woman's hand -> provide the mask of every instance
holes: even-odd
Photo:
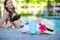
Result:
[[[0,27],[2,27],[2,22],[0,22]]]

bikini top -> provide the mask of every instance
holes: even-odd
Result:
[[[19,19],[20,17],[20,13],[19,15],[15,15],[11,20],[10,22],[13,22]]]

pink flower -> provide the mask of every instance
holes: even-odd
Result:
[[[46,26],[43,24],[41,24],[39,28],[41,31],[42,32],[46,31]]]

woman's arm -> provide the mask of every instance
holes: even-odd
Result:
[[[4,25],[1,26],[4,28],[8,28],[6,29],[11,28],[12,25],[13,24],[9,22],[8,24]]]
[[[7,11],[3,16],[0,22],[0,28],[7,19],[9,14],[8,13]]]

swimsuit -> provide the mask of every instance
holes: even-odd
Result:
[[[15,15],[11,20],[10,22],[13,22],[19,19],[20,17],[20,15]]]
[[[20,17],[20,15],[15,15],[12,20],[12,22],[18,20]]]

